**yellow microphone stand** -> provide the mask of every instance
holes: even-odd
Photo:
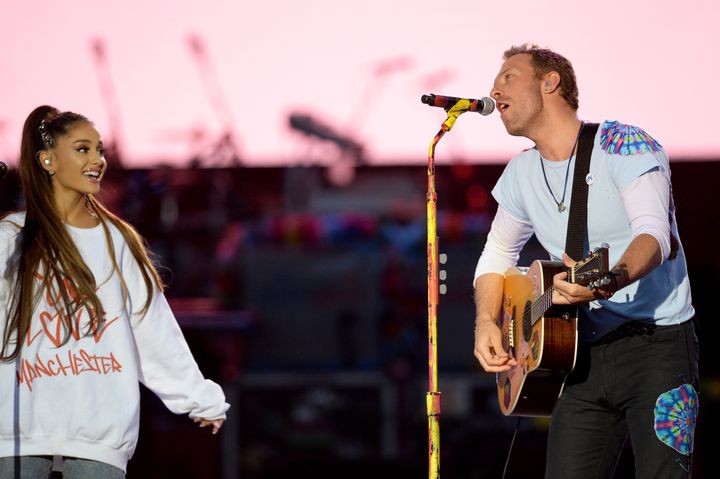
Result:
[[[437,388],[438,379],[437,368],[437,311],[439,291],[439,282],[437,220],[436,208],[437,204],[437,193],[435,187],[435,165],[434,156],[436,146],[445,133],[450,131],[460,114],[468,110],[470,106],[470,100],[461,99],[447,111],[447,118],[430,144],[428,158],[427,223],[428,294],[428,391],[426,397],[426,403],[428,420],[429,456],[429,479],[439,479],[440,469],[440,445],[439,422],[441,411],[441,394]]]

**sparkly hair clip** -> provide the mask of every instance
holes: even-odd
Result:
[[[50,148],[54,146],[54,140],[52,136],[48,132],[46,127],[45,120],[42,120],[38,128],[41,138],[46,147]]]

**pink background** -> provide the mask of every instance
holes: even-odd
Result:
[[[289,128],[287,117],[292,112],[308,113],[340,134],[365,145],[369,163],[425,163],[428,144],[444,118],[443,111],[420,104],[419,97],[424,93],[479,97],[487,95],[506,47],[529,40],[554,49],[573,60],[580,87],[580,116],[587,120],[614,119],[641,126],[659,140],[675,159],[717,159],[720,155],[720,135],[717,130],[720,27],[717,3],[711,0],[597,2],[517,0],[510,2],[398,0],[290,0],[236,1],[104,0],[28,1],[0,0],[0,159],[14,164],[22,122],[31,109],[43,102],[83,113],[94,120],[107,140],[117,129],[126,165],[139,166],[167,162],[185,165],[190,157],[209,153],[225,125],[231,125],[243,163],[254,166],[333,161],[335,146],[310,139]],[[504,162],[519,149],[529,146],[527,140],[508,137],[496,113],[488,118],[466,113],[437,151],[437,161]],[[104,42],[107,69],[116,100],[103,100],[99,71],[91,45],[96,38]],[[187,40],[193,35],[202,41],[209,61],[202,69]],[[118,127],[111,128],[112,103],[117,104]],[[224,97],[217,108],[214,96]]]

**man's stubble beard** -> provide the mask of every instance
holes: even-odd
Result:
[[[525,107],[528,111],[524,120],[524,121],[513,124],[505,124],[506,131],[512,136],[529,138],[528,134],[529,134],[533,127],[537,124],[543,113],[544,109],[543,103],[540,94],[536,92]]]

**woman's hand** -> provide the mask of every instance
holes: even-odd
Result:
[[[194,418],[193,421],[198,424],[201,429],[208,426],[212,426],[212,435],[216,434],[220,430],[224,423],[224,419],[214,419]]]

